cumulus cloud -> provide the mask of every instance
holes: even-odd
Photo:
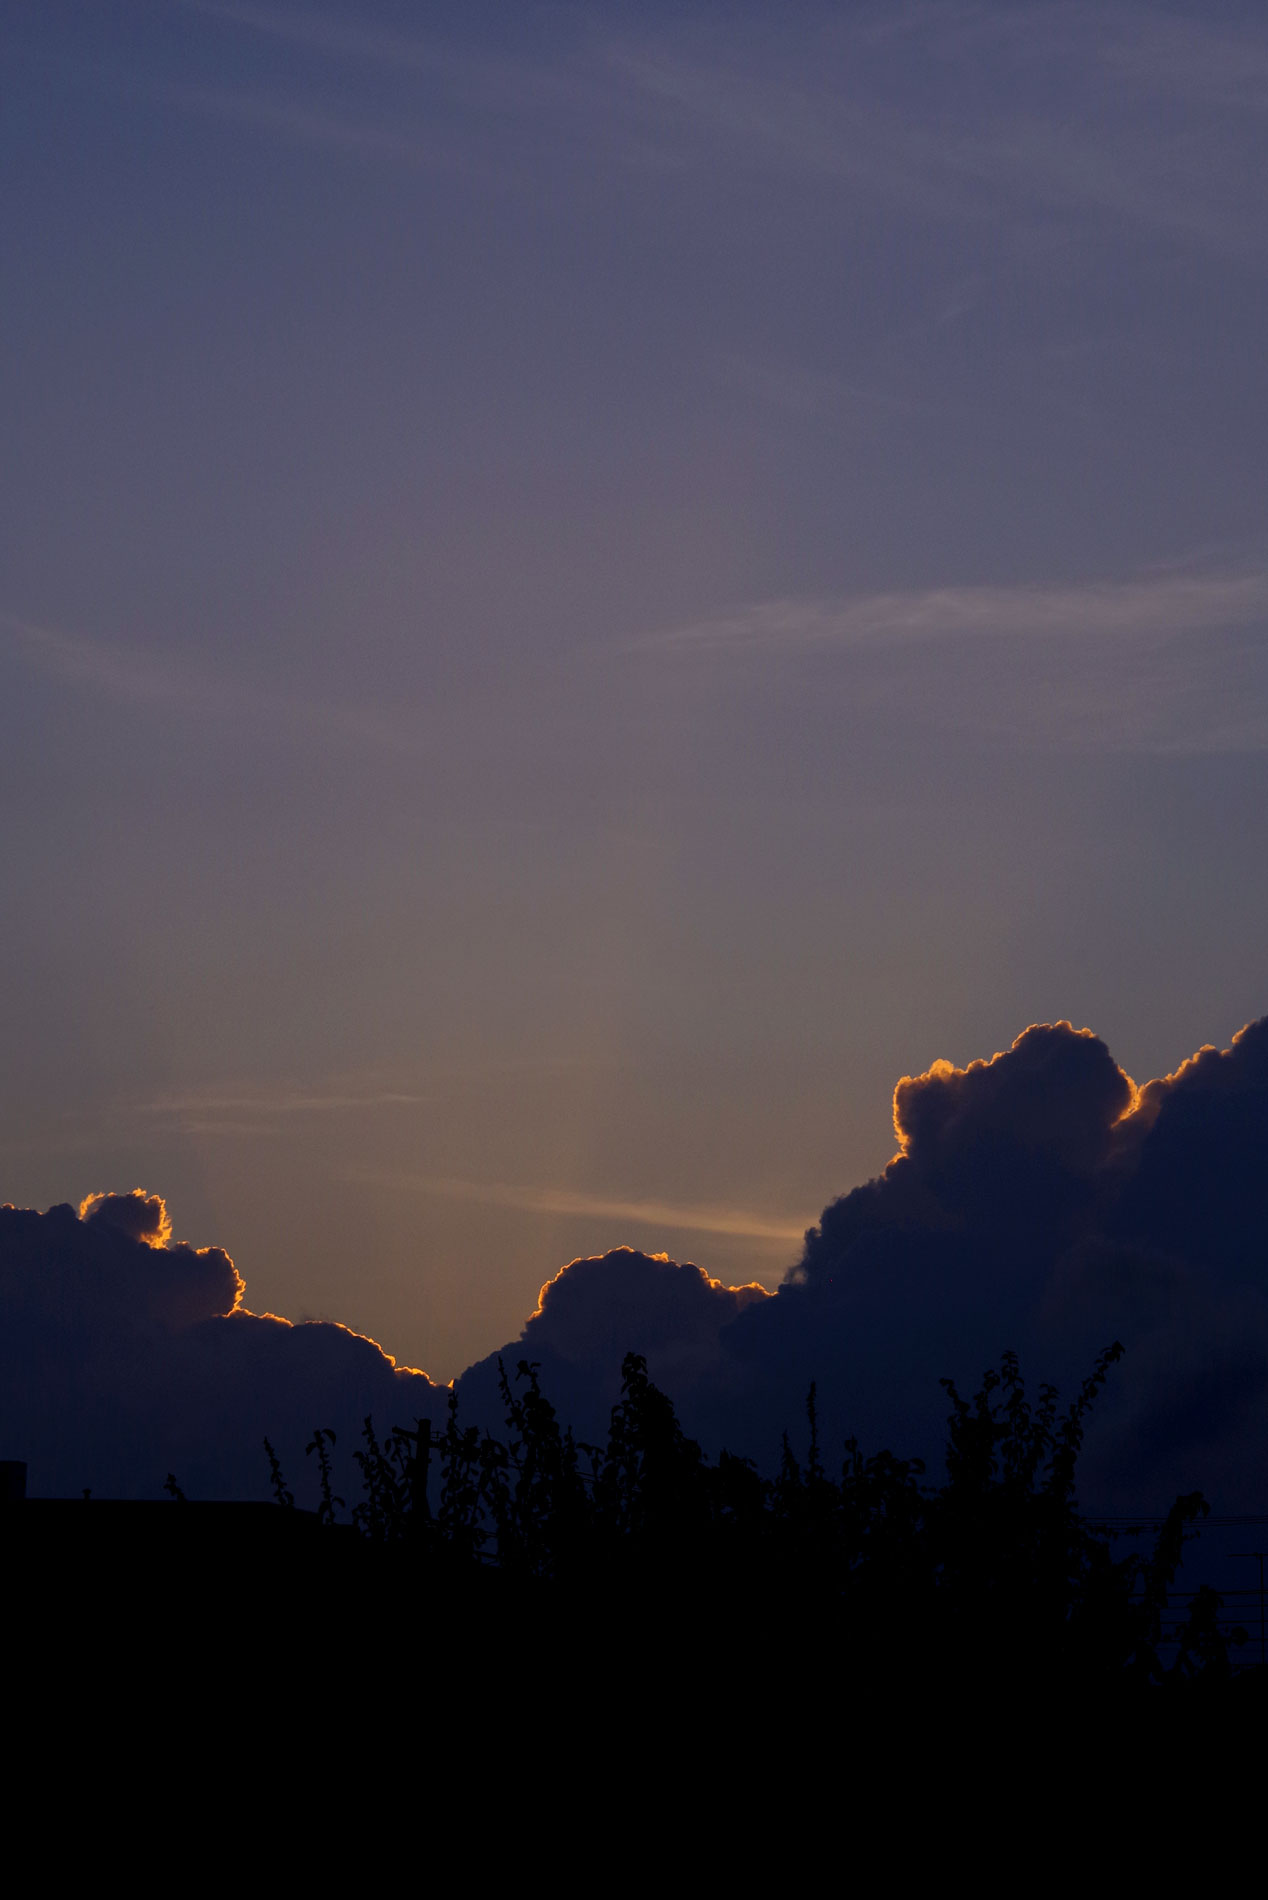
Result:
[[[1137,1087],[1096,1035],[1065,1022],[1030,1026],[1008,1049],[960,1068],[944,1060],[899,1081],[892,1100],[898,1151],[883,1173],[828,1204],[779,1290],[726,1286],[695,1265],[623,1248],[570,1262],[546,1283],[519,1336],[500,1349],[510,1374],[522,1358],[538,1362],[545,1392],[584,1438],[601,1436],[626,1351],[641,1352],[694,1434],[770,1464],[785,1426],[797,1430],[809,1381],[817,1381],[825,1442],[854,1432],[865,1445],[938,1461],[946,1409],[939,1378],[970,1384],[1008,1347],[1019,1351],[1027,1375],[1071,1388],[1112,1338],[1127,1345],[1087,1438],[1083,1499],[1097,1508],[1162,1510],[1176,1491],[1201,1488],[1224,1509],[1261,1508],[1268,1478],[1268,1018],[1241,1030],[1228,1049],[1204,1048],[1172,1073]],[[152,1494],[170,1467],[194,1495],[259,1494],[266,1431],[295,1467],[313,1424],[334,1424],[346,1445],[368,1411],[383,1425],[441,1413],[446,1396],[422,1374],[399,1369],[375,1343],[334,1324],[299,1325],[247,1311],[241,1278],[224,1250],[176,1244],[162,1199],[138,1190],[39,1213],[0,1210],[0,1424],[6,1455],[27,1455],[37,1489]],[[464,1419],[497,1429],[502,1421],[496,1352],[457,1381]]]
[[[163,1199],[157,1195],[147,1195],[143,1189],[135,1189],[124,1195],[101,1193],[88,1196],[79,1205],[80,1220],[124,1233],[152,1247],[166,1247],[171,1235],[171,1222]],[[238,1303],[236,1294],[232,1305]]]
[[[620,1365],[626,1352],[640,1352],[665,1388],[676,1395],[715,1382],[725,1369],[724,1333],[740,1313],[773,1297],[760,1283],[727,1286],[697,1266],[625,1247],[570,1262],[540,1289],[538,1304],[517,1341],[469,1369],[458,1382],[460,1403],[485,1420],[498,1416],[498,1356],[511,1374],[522,1359],[539,1364],[546,1393],[582,1435],[592,1440],[603,1434],[609,1409],[619,1395]]]
[[[1201,1266],[1263,1286],[1265,1241],[1268,1236],[1268,1017],[1240,1030],[1227,1051],[1205,1046],[1170,1076],[1149,1083],[1141,1092],[1138,1107],[1124,1133],[1136,1141],[1137,1152],[1114,1217],[1114,1226]]]
[[[1105,1160],[1111,1128],[1131,1107],[1135,1089],[1098,1037],[1064,1023],[1030,1027],[1006,1054],[970,1063],[964,1070],[940,1059],[924,1076],[901,1078],[894,1095],[894,1126],[904,1155],[923,1171],[936,1173],[950,1186],[973,1151],[984,1145],[1045,1157],[1049,1163],[1083,1176]]]
[[[442,1414],[446,1394],[420,1372],[401,1368],[371,1340],[328,1322],[297,1325],[244,1307],[244,1282],[224,1249],[175,1243],[163,1198],[137,1191],[89,1196],[79,1210],[57,1205],[46,1212],[0,1207],[0,1442],[4,1456],[26,1459],[33,1493],[158,1496],[167,1471],[174,1470],[191,1497],[266,1495],[268,1473],[261,1440],[267,1433],[281,1452],[298,1493],[305,1487],[304,1449],[314,1425],[332,1426],[349,1456],[366,1413],[389,1425]]]
[[[615,1391],[623,1351],[641,1350],[692,1431],[769,1464],[785,1426],[797,1430],[809,1381],[816,1380],[825,1433],[939,1460],[946,1407],[939,1379],[971,1384],[1008,1347],[1020,1351],[1027,1374],[1073,1389],[1101,1347],[1118,1337],[1129,1348],[1098,1411],[1085,1459],[1085,1495],[1104,1508],[1162,1509],[1176,1489],[1202,1488],[1229,1508],[1259,1505],[1268,1486],[1268,1121],[1268,1021],[1245,1028],[1227,1051],[1204,1049],[1170,1075],[1138,1088],[1095,1034],[1065,1022],[1030,1026],[1007,1050],[960,1067],[944,1060],[898,1082],[892,1103],[898,1151],[883,1173],[828,1205],[777,1294],[721,1287],[696,1268],[623,1250],[570,1264],[544,1288],[537,1312],[502,1356],[540,1360],[544,1386],[587,1432],[596,1430]],[[493,1405],[495,1358],[464,1374],[459,1393],[483,1413]]]
[[[1268,1477],[1268,1264],[1263,1257],[1268,1203],[1268,1030],[1268,1019],[1244,1028],[1227,1051],[1205,1048],[1170,1075],[1137,1088],[1098,1038],[1065,1022],[1030,1027],[1005,1051],[961,1069],[943,1061],[896,1086],[893,1115],[901,1149],[881,1176],[832,1203],[807,1235],[802,1256],[763,1323],[740,1322],[729,1342],[788,1405],[792,1372],[828,1381],[842,1415],[870,1437],[901,1438],[904,1417],[925,1452],[936,1449],[936,1423],[920,1390],[935,1371],[968,1380],[1008,1345],[1020,1349],[1033,1375],[1073,1382],[1098,1348],[1118,1336],[1129,1347],[1089,1442],[1089,1479],[1104,1495],[1139,1501],[1144,1486],[1159,1505],[1168,1486],[1199,1483],[1244,1506],[1261,1499]]]
[[[526,1324],[522,1340],[529,1349],[547,1349],[574,1362],[614,1348],[647,1352],[668,1347],[680,1355],[712,1355],[721,1329],[747,1307],[769,1297],[766,1287],[756,1283],[728,1287],[691,1263],[678,1264],[662,1253],[651,1256],[623,1247],[602,1256],[574,1260],[541,1288],[538,1305]]]

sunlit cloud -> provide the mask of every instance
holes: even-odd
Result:
[[[388,1172],[353,1170],[348,1177],[387,1188],[447,1197],[540,1215],[608,1219],[669,1230],[722,1235],[739,1239],[801,1243],[806,1223],[776,1218],[740,1208],[710,1204],[677,1204],[651,1200],[624,1200],[564,1189]]]
[[[78,1495],[85,1483],[105,1497],[154,1496],[164,1467],[176,1463],[197,1497],[261,1496],[267,1481],[260,1440],[269,1433],[288,1459],[301,1451],[318,1417],[348,1446],[368,1413],[390,1424],[400,1417],[440,1416],[447,1395],[421,1372],[400,1364],[365,1333],[332,1321],[293,1322],[246,1307],[244,1279],[225,1249],[177,1241],[163,1196],[137,1189],[87,1195],[78,1210],[60,1203],[46,1213],[0,1206],[0,1437],[28,1457],[37,1490],[45,1495]]]

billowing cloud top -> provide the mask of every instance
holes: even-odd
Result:
[[[673,1350],[680,1354],[713,1352],[721,1329],[747,1307],[770,1296],[758,1283],[728,1287],[693,1264],[677,1264],[666,1254],[649,1255],[624,1247],[604,1255],[574,1260],[541,1288],[538,1306],[526,1325],[522,1340],[530,1354],[544,1349],[576,1363],[610,1352]]]
[[[1084,1175],[1107,1159],[1112,1129],[1132,1105],[1137,1091],[1097,1036],[1062,1022],[1028,1027],[1008,1052],[958,1068],[944,1060],[936,1062],[924,1076],[901,1078],[894,1095],[894,1124],[904,1155],[920,1168],[953,1177],[967,1152],[986,1143],[1036,1156]]]
[[[571,1262],[547,1282],[519,1338],[500,1349],[510,1372],[522,1357],[539,1362],[546,1392],[585,1437],[601,1433],[626,1351],[641,1351],[695,1433],[768,1461],[785,1426],[796,1428],[810,1379],[818,1381],[824,1431],[937,1459],[944,1406],[938,1378],[970,1382],[1007,1347],[1017,1349],[1030,1376],[1072,1385],[1113,1337],[1128,1346],[1088,1439],[1084,1494],[1107,1507],[1161,1509],[1175,1491],[1202,1487],[1225,1508],[1262,1506],[1268,1482],[1268,1018],[1138,1090],[1096,1035],[1063,1022],[1029,1027],[1008,1050],[961,1068],[944,1061],[899,1082],[893,1100],[899,1152],[881,1175],[828,1205],[779,1291],[726,1286],[696,1266],[623,1248]],[[226,1252],[175,1243],[162,1199],[137,1190],[38,1213],[0,1210],[0,1426],[7,1455],[26,1455],[38,1490],[99,1489],[152,1495],[169,1467],[201,1495],[257,1495],[263,1483],[260,1438],[298,1448],[316,1423],[353,1435],[368,1411],[384,1425],[440,1414],[445,1395],[421,1373],[402,1370],[373,1342],[332,1324],[297,1325],[244,1308],[242,1281]],[[465,1417],[496,1427],[500,1420],[495,1353],[457,1382]]]
[[[894,1121],[901,1152],[878,1179],[831,1204],[810,1234],[794,1278],[804,1282],[829,1282],[870,1230],[1025,1235],[1040,1259],[1075,1236],[1093,1234],[1163,1247],[1169,1255],[1233,1268],[1233,1255],[1252,1244],[1267,1211],[1263,1164],[1268,1128],[1268,1025],[1268,1018],[1240,1031],[1228,1052],[1206,1047],[1172,1074],[1138,1089],[1095,1035],[1064,1022],[1029,1027],[1007,1051],[961,1069],[939,1060],[923,1075],[902,1078],[894,1093]]]
[[[1171,1483],[1202,1485],[1245,1500],[1260,1495],[1268,1478],[1268,1273],[1264,1257],[1268,1202],[1268,1019],[1242,1029],[1226,1052],[1206,1047],[1172,1074],[1138,1089],[1098,1038],[1065,1022],[1030,1027],[1007,1051],[958,1069],[945,1061],[899,1083],[893,1102],[900,1152],[881,1176],[826,1208],[781,1296],[801,1310],[782,1330],[795,1337],[815,1326],[835,1341],[834,1362],[864,1401],[865,1423],[889,1431],[904,1403],[919,1408],[908,1374],[927,1377],[937,1352],[959,1379],[1009,1344],[1023,1349],[1036,1374],[1072,1381],[1097,1348],[1120,1336],[1129,1348],[1090,1444],[1092,1478],[1124,1496]],[[888,1403],[869,1367],[857,1364],[863,1352],[885,1369]]]
[[[328,1322],[294,1326],[277,1316],[252,1314],[243,1305],[244,1283],[226,1251],[171,1242],[171,1222],[162,1198],[136,1191],[89,1196],[79,1209],[57,1205],[45,1213],[0,1207],[0,1442],[5,1456],[27,1459],[32,1490],[40,1494],[159,1495],[167,1471],[175,1470],[191,1496],[263,1496],[269,1478],[261,1440],[267,1434],[287,1453],[293,1479],[302,1484],[303,1449],[314,1425],[332,1426],[350,1449],[368,1412],[397,1424],[442,1413],[445,1395],[423,1373],[401,1369],[373,1341]]]
[[[1174,1490],[1199,1487],[1246,1508],[1268,1494],[1268,1051],[1268,1021],[1249,1025],[1224,1053],[1211,1048],[1140,1090],[1091,1031],[1060,1022],[1030,1026],[1008,1050],[960,1068],[944,1060],[898,1083],[893,1099],[899,1152],[880,1176],[832,1202],[806,1236],[802,1255],[775,1296],[718,1287],[698,1270],[622,1251],[571,1264],[546,1287],[538,1312],[505,1357],[533,1356],[567,1408],[593,1430],[614,1389],[621,1351],[635,1345],[675,1397],[689,1426],[710,1441],[768,1460],[784,1426],[796,1427],[813,1378],[827,1432],[938,1459],[945,1406],[939,1378],[971,1382],[1008,1347],[1018,1349],[1031,1376],[1073,1388],[1102,1346],[1119,1337],[1129,1346],[1090,1435],[1085,1471],[1091,1496],[1127,1508],[1162,1508]],[[464,1376],[458,1389],[480,1406],[489,1403],[491,1359]]]
[[[1140,1093],[1139,1104],[1123,1134],[1138,1150],[1114,1220],[1117,1228],[1190,1261],[1263,1286],[1268,1209],[1268,1017],[1241,1029],[1226,1052],[1207,1045],[1170,1076],[1149,1083]]]
[[[496,1420],[499,1355],[510,1373],[522,1359],[540,1365],[544,1390],[584,1436],[592,1440],[603,1435],[608,1410],[618,1397],[621,1359],[630,1351],[642,1353],[671,1394],[689,1394],[716,1381],[725,1365],[724,1335],[741,1313],[773,1298],[762,1285],[726,1286],[695,1265],[620,1247],[605,1254],[573,1260],[541,1288],[538,1305],[517,1341],[469,1369],[457,1383],[461,1402],[484,1420]]]
[[[100,1193],[87,1196],[79,1206],[79,1218],[87,1224],[119,1231],[156,1248],[166,1247],[171,1237],[171,1222],[163,1199],[138,1188],[127,1194]]]

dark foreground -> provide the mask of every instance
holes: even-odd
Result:
[[[1079,1514],[1073,1482],[1086,1416],[1117,1355],[1111,1348],[1067,1409],[1047,1387],[1032,1404],[1011,1358],[967,1401],[949,1385],[947,1474],[935,1486],[918,1465],[846,1446],[842,1465],[829,1471],[818,1443],[812,1392],[804,1459],[788,1447],[774,1480],[726,1454],[713,1464],[680,1429],[671,1405],[631,1355],[605,1447],[580,1446],[561,1428],[530,1367],[504,1382],[506,1440],[458,1424],[434,1435],[425,1423],[377,1437],[369,1420],[358,1460],[363,1493],[350,1509],[331,1490],[328,1435],[318,1431],[309,1450],[322,1468],[323,1504],[316,1514],[298,1510],[274,1459],[275,1504],[199,1504],[175,1495],[159,1503],[16,1500],[0,1509],[11,1656],[18,1673],[84,1682],[106,1675],[160,1697],[229,1692],[348,1701],[374,1729],[405,1699],[419,1722],[460,1722],[471,1708],[638,1710],[671,1726],[705,1706],[750,1720],[759,1708],[801,1721],[811,1710],[933,1699],[962,1711],[1034,1697],[1090,1707],[1146,1701],[1152,1708],[1264,1707],[1268,1671],[1243,1665],[1244,1643],[1214,1591],[1199,1589],[1176,1607],[1173,1585],[1187,1534],[1206,1508],[1198,1495],[1179,1499],[1147,1549],[1127,1549]]]

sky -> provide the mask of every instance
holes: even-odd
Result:
[[[1140,1083],[1264,1013],[1268,824],[1268,590],[1264,330],[1268,28],[1259,9],[1217,5],[527,6],[11,0],[1,19],[0,875],[3,880],[0,1198],[33,1208],[141,1187],[164,1197],[179,1239],[230,1249],[256,1310],[340,1320],[444,1382],[515,1334],[563,1263],[625,1245],[775,1288],[825,1205],[890,1162],[894,1082],[1007,1049],[1030,1022],[1088,1024]]]

